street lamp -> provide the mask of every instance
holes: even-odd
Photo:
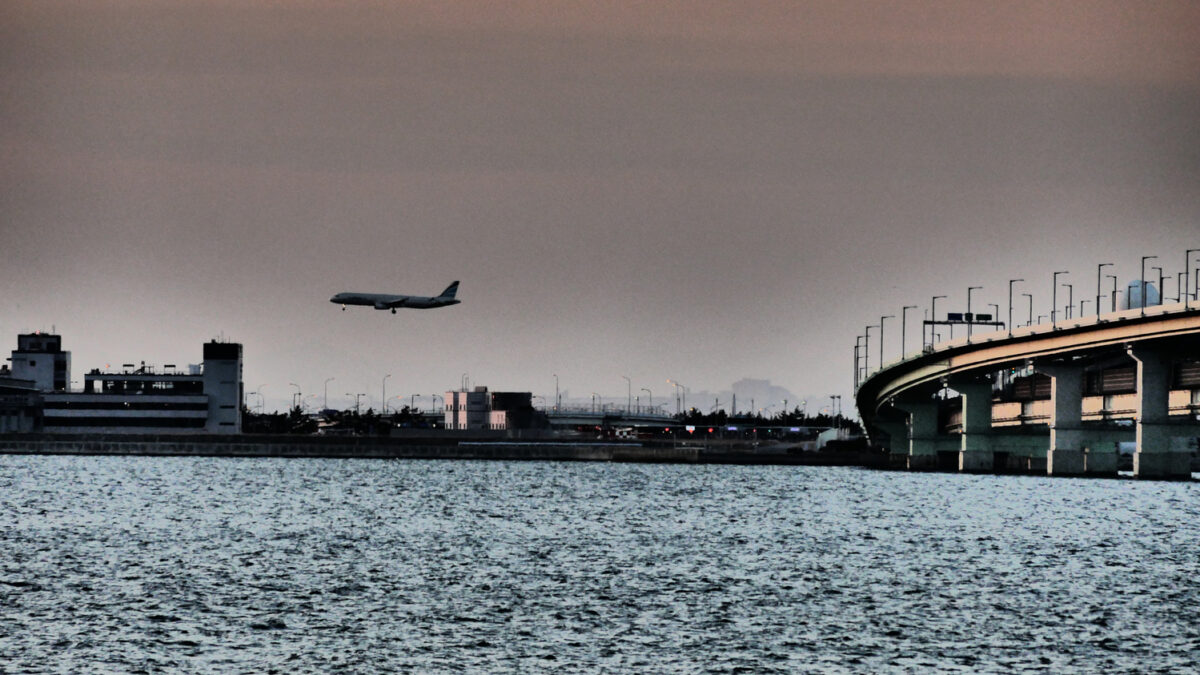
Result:
[[[856,341],[854,353],[854,379],[856,390],[860,382],[861,370],[860,362],[861,360],[861,346],[862,336],[856,336]]]
[[[1145,261],[1152,259],[1157,259],[1158,256],[1142,256],[1141,261],[1141,283],[1140,294],[1141,316],[1145,317],[1145,309],[1147,298],[1145,276]]]
[[[884,343],[883,336],[884,320],[887,318],[894,318],[894,315],[887,315],[881,317],[880,326],[879,324],[880,332],[879,340],[880,344],[880,367],[881,371],[884,363],[883,356]]]
[[[653,403],[652,394],[651,390],[647,388],[641,388],[641,391],[644,391],[648,393],[648,408],[652,411],[653,407]]]
[[[667,383],[671,384],[675,389],[677,408],[677,415],[682,413],[682,409],[680,394],[681,387],[683,386],[679,383],[668,378]]]
[[[1113,285],[1111,301],[1111,311],[1115,313],[1117,310],[1117,300],[1118,290],[1117,285],[1118,279],[1116,275],[1104,275],[1108,278],[1112,279]]]
[[[1159,280],[1158,289],[1160,296],[1159,305],[1163,305],[1163,280],[1164,278],[1163,273],[1163,269],[1160,267],[1153,266],[1149,269],[1153,270],[1157,270],[1159,273]]]
[[[1065,306],[1066,314],[1066,318],[1069,319],[1071,318],[1073,303],[1073,284],[1064,284],[1061,285],[1067,288],[1069,293],[1067,306]]]
[[[386,385],[386,380],[392,375],[387,373],[382,379],[381,384],[381,399],[383,407],[383,412],[386,416],[387,408]]]
[[[1185,310],[1189,309],[1190,287],[1189,275],[1190,265],[1190,255],[1195,252],[1200,252],[1200,249],[1187,249],[1185,253],[1184,280],[1183,288],[1184,290],[1184,296]]]
[[[1097,321],[1099,321],[1100,308],[1101,288],[1102,269],[1107,266],[1112,266],[1114,263],[1103,263],[1098,265],[1097,272],[1096,301],[1095,308],[1097,317]]]
[[[983,287],[968,287],[967,292],[967,320],[968,332],[967,341],[970,342],[974,320],[974,316],[971,312],[971,295],[972,291],[981,289]]]
[[[1086,303],[1090,299],[1081,299],[1080,310],[1080,318],[1084,317],[1086,314]]]
[[[940,295],[938,296],[933,296],[931,302],[931,309],[930,318],[931,322],[936,322],[936,301],[939,299],[944,299],[948,296]],[[930,346],[933,347],[935,336],[934,323],[930,323]]]
[[[1049,318],[1053,330],[1056,323],[1057,311],[1057,289],[1058,285],[1057,278],[1058,275],[1068,273],[1068,271],[1055,271],[1052,276],[1052,305]]]
[[[1033,323],[1033,298],[1032,294],[1028,293],[1021,294],[1028,299],[1028,317],[1026,327],[1032,327]]]
[[[903,306],[902,309],[901,344],[901,359],[904,359],[906,353],[905,349],[906,335],[906,313],[908,309],[914,309],[918,306]]]
[[[629,377],[622,375],[621,377],[626,380],[627,384],[627,403],[626,414],[629,414],[631,411],[632,402],[631,385],[631,381]]]
[[[1008,332],[1010,339],[1012,336],[1012,321],[1013,299],[1013,284],[1019,282],[1023,282],[1023,279],[1011,279],[1008,283]]]
[[[360,411],[360,397],[367,395],[360,393],[356,394],[348,392],[345,394],[348,396],[353,396],[355,401],[355,414],[358,415]]]
[[[555,401],[554,412],[558,412],[560,404],[559,385],[559,376],[555,373],[553,376],[555,380]]]
[[[328,383],[332,381],[337,378],[331,377],[324,380],[324,409],[328,410],[328,396],[327,392],[328,388]]]
[[[865,327],[863,358],[864,364],[864,380],[870,372],[869,367],[869,332],[871,328],[877,328],[877,326],[869,325]]]

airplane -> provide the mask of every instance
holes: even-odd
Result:
[[[341,304],[344,312],[347,305],[373,306],[377,310],[390,310],[394,314],[397,308],[403,307],[421,309],[436,308],[461,303],[455,296],[460,282],[456,280],[445,289],[439,296],[433,297],[345,292],[337,294],[330,298],[330,302]]]

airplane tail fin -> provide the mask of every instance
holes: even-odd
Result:
[[[455,298],[456,293],[460,282],[456,280],[447,287],[438,297],[445,299],[450,299]]]

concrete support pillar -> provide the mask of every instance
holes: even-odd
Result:
[[[908,446],[903,456],[903,464],[896,468],[905,468],[911,470],[931,470],[937,468],[937,441],[939,436],[938,415],[938,402],[931,400],[913,400],[896,403],[897,408],[907,413],[909,417],[907,427]]]
[[[962,433],[959,458],[959,470],[966,472],[992,472],[995,467],[995,460],[990,438],[992,422],[992,384],[988,381],[963,381],[951,383],[951,387],[960,393],[963,399],[962,406]]]
[[[1173,451],[1171,428],[1169,422],[1170,358],[1148,347],[1141,345],[1130,345],[1127,352],[1137,363],[1137,403],[1136,448],[1134,456],[1134,475],[1138,478],[1153,478],[1190,479],[1190,453],[1183,447]]]
[[[896,421],[885,421],[875,420],[874,425],[887,434],[889,438],[886,445],[891,456],[903,455],[907,454],[908,447],[907,426],[904,422]]]
[[[1085,473],[1085,454],[1082,425],[1082,408],[1084,373],[1083,366],[1064,364],[1060,365],[1039,365],[1036,370],[1051,377],[1050,435],[1047,456],[1047,474],[1052,475],[1081,475]]]

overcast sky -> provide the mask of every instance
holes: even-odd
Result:
[[[744,376],[769,380],[801,396],[851,395],[854,336],[910,303],[908,346],[913,349],[930,295],[949,295],[938,311],[965,309],[967,286],[978,286],[974,308],[1007,303],[1007,279],[1022,277],[1040,315],[1049,311],[1052,271],[1070,269],[1077,297],[1094,295],[1096,263],[1113,262],[1123,281],[1137,277],[1140,255],[1157,255],[1170,277],[1183,268],[1184,249],[1200,247],[1200,2],[604,2],[24,2],[0,4],[0,338],[14,348],[18,331],[57,329],[73,354],[74,377],[106,364],[199,362],[202,342],[217,336],[244,343],[246,389],[263,386],[269,405],[286,405],[295,387],[319,395],[327,377],[331,406],[350,405],[345,393],[366,393],[377,407],[385,373],[389,395],[430,394],[470,383],[553,396],[555,373],[571,395],[625,397],[623,376],[665,398],[670,377],[697,391],[719,392]],[[460,278],[460,306],[393,314],[328,302],[339,291],[433,294]],[[888,321],[887,358],[899,355],[899,323]]]

